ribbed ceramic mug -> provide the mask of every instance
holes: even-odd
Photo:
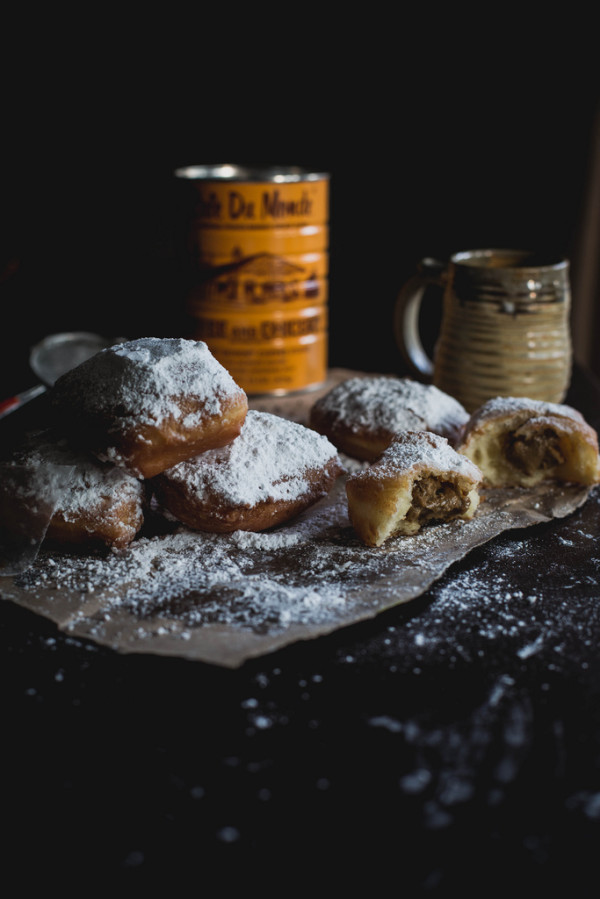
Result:
[[[470,412],[494,396],[522,396],[550,402],[564,401],[571,377],[572,351],[569,320],[571,300],[568,260],[546,261],[529,252],[509,249],[481,249],[457,253],[445,264],[433,259],[423,259],[418,271],[402,288],[396,302],[394,322],[396,341],[412,371],[457,398]],[[422,298],[432,284],[443,289],[441,328],[431,360],[423,346],[420,323]]]

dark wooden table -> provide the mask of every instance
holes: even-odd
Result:
[[[171,658],[123,655],[59,632],[53,624],[5,601],[0,604],[2,676],[2,818],[9,835],[2,838],[4,873],[14,868],[24,889],[35,874],[59,889],[71,882],[80,890],[99,884],[141,890],[164,879],[175,884],[174,894],[229,895],[234,886],[282,895],[301,884],[320,894],[337,892],[364,877],[372,894],[446,895],[455,888],[468,895],[536,894],[551,885],[577,897],[597,895],[597,857],[600,833],[600,493],[593,492],[587,504],[567,519],[504,534],[455,565],[422,598],[324,638],[294,645],[232,671]],[[600,428],[600,388],[594,379],[577,368],[568,399]]]

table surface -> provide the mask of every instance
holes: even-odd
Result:
[[[281,891],[304,880],[315,889],[355,883],[363,875],[374,888],[393,882],[407,895],[443,895],[457,887],[464,893],[555,885],[579,896],[596,895],[593,876],[600,830],[600,494],[594,490],[586,504],[567,519],[504,534],[456,563],[422,598],[330,635],[291,646],[232,670],[173,658],[121,654],[61,632],[48,621],[7,601],[0,603],[4,777],[2,808],[11,834],[3,842],[5,871],[14,866],[23,884],[40,869],[55,884],[98,882],[140,889],[160,880],[202,888],[209,875],[218,875],[221,892],[240,885]],[[600,386],[588,373],[576,368],[568,398],[596,428],[600,428]],[[20,426],[15,414],[1,424],[6,432]]]

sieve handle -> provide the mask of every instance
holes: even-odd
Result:
[[[24,404],[46,392],[47,388],[43,385],[39,384],[2,401],[0,401],[0,419],[23,406]]]

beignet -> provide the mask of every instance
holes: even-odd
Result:
[[[468,413],[459,402],[433,385],[426,385],[408,378],[375,375],[350,378],[337,385],[314,404],[310,413],[310,426],[328,437],[339,450],[356,459],[374,462],[389,445],[394,436],[403,431],[426,430],[446,437],[452,444],[458,437],[462,427],[468,419]]]
[[[210,352],[205,343],[177,338],[141,338],[107,348],[58,379],[51,393],[52,404],[60,425],[71,442],[89,450],[99,459],[123,468],[140,478],[150,478],[179,462],[206,450],[226,445],[238,435],[247,411],[247,396]]]
[[[578,411],[567,405],[548,403],[527,398],[497,397],[488,401],[475,411],[465,427],[459,449],[483,471],[485,485],[494,487],[511,486],[531,487],[543,481],[552,480],[590,485],[598,483],[600,479],[600,466],[597,434]]]
[[[350,520],[361,541],[370,546],[380,546],[391,537],[398,535],[411,535],[417,533],[422,527],[459,518],[472,519],[479,504],[479,485],[483,476],[475,464],[453,449],[446,438],[424,431],[406,431],[396,436],[377,462],[365,469],[348,477],[346,487]]]
[[[192,529],[224,533],[236,530],[260,531],[288,520],[313,504],[328,492],[343,469],[335,448],[326,438],[299,424],[268,413],[249,410],[239,437],[226,447],[204,453],[178,465],[158,476],[153,482],[159,502],[175,518]]]
[[[47,527],[45,538],[68,544],[102,545],[112,548],[123,548],[132,541],[142,526],[144,519],[145,488],[141,481],[123,470],[101,463],[91,456],[74,450],[62,439],[57,439],[49,431],[31,433],[6,464],[20,467],[22,475],[15,502],[29,504],[32,509],[46,498],[36,492],[44,487],[45,479],[39,475],[45,470],[65,469],[61,490],[55,494],[53,512]]]

